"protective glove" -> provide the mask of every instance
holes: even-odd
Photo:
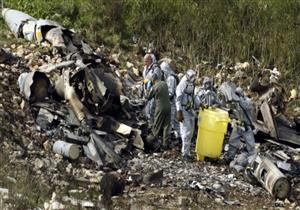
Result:
[[[177,110],[176,117],[179,122],[183,122],[184,120],[183,114],[182,110],[178,111]]]
[[[207,109],[208,107],[208,105],[203,103],[200,104],[201,109]]]
[[[211,107],[214,109],[219,108],[221,106],[218,104],[213,104]]]
[[[151,89],[153,85],[152,81],[148,81],[146,85],[146,89],[149,90]]]
[[[144,99],[142,99],[141,102],[143,106],[146,106],[148,101],[146,98]]]

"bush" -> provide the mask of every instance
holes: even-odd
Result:
[[[195,64],[203,59],[216,63],[222,62],[226,59],[233,61],[248,61],[253,54],[267,67],[277,66],[281,70],[285,70],[284,74],[288,80],[295,78],[299,71],[300,57],[300,37],[298,32],[300,1],[296,0],[283,1],[279,0],[218,0],[214,1],[208,0],[114,0],[110,1],[102,0],[69,0],[61,1],[57,0],[49,1],[34,0],[30,1],[24,0],[5,0],[7,7],[18,9],[38,18],[50,18],[61,23],[67,27],[73,28],[88,40],[98,44],[103,43],[111,45],[119,45],[122,40],[130,40],[133,34],[138,34],[142,44],[152,42],[160,51],[168,51],[174,54],[176,50],[181,49],[182,54],[186,54],[191,63]]]

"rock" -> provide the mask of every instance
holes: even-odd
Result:
[[[65,196],[62,198],[64,202],[70,202],[72,205],[77,206],[79,205],[84,208],[94,208],[95,206],[93,202],[85,200],[82,200],[76,199],[72,197]]]
[[[152,173],[147,173],[149,174],[144,175],[143,180],[144,183],[149,185],[150,184],[158,184],[162,185],[163,175],[163,170],[157,170]]]
[[[275,206],[278,207],[284,207],[284,201],[277,199],[275,202]]]
[[[36,47],[36,45],[34,44],[30,44],[29,47],[31,49],[35,49]]]
[[[9,191],[9,190],[5,188],[1,188],[0,186],[0,194],[3,195],[8,195]]]
[[[51,145],[49,140],[45,141],[43,144],[44,150],[48,152],[51,151],[52,147],[52,145]]]
[[[126,64],[127,69],[128,68],[131,68],[135,65],[132,63],[127,61]]]
[[[45,210],[49,210],[50,208],[50,204],[47,202],[44,203],[44,208]]]
[[[284,201],[285,204],[290,204],[290,201],[286,198]]]
[[[120,64],[119,58],[121,53],[117,53],[119,54],[112,54],[111,57],[111,62],[114,62],[116,64]]]
[[[114,196],[119,195],[123,193],[125,188],[125,179],[119,174],[115,172],[111,172],[106,174],[102,177],[100,184],[100,191],[102,194],[101,200],[100,202],[100,206],[103,206],[107,210],[112,203],[112,199],[110,199]]]
[[[111,172],[106,174],[102,177],[100,184],[101,193],[106,197],[109,196],[109,197],[122,194],[124,190],[125,186],[125,180],[122,175],[119,174],[115,172]]]
[[[225,191],[222,185],[223,184],[218,183],[214,183],[213,185],[213,189],[217,191],[219,193],[225,193]]]
[[[61,203],[57,201],[55,201],[50,205],[50,209],[48,210],[64,210],[65,209],[65,205],[64,205]]]
[[[140,71],[136,68],[131,69],[133,70],[133,72],[136,76],[140,76]]]
[[[36,160],[35,158],[34,165],[36,169],[40,169],[44,167],[44,163],[43,160],[42,160],[38,158]]]
[[[18,57],[24,57],[25,51],[23,47],[24,46],[20,46],[17,48],[17,52],[16,53]]]
[[[13,177],[8,176],[6,177],[8,181],[15,184],[16,182],[17,184],[17,180]]]
[[[179,196],[178,199],[178,205],[184,207],[185,207],[189,204],[189,200],[188,197],[183,196]]]
[[[52,194],[52,197],[49,203],[47,202],[44,203],[44,209],[47,210],[61,210],[65,209],[65,205],[64,205],[56,200],[56,194],[54,191]]]
[[[220,198],[215,198],[215,202],[218,203],[222,203],[224,201]]]
[[[72,164],[70,162],[66,168],[66,171],[69,175],[72,171]]]

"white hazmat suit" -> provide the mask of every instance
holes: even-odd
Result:
[[[190,148],[191,140],[193,136],[195,124],[194,100],[194,93],[196,74],[193,70],[189,69],[186,74],[181,80],[176,89],[176,104],[177,114],[182,115],[182,119],[178,119],[180,122],[180,133],[182,141],[182,154],[184,158],[190,156]],[[179,118],[178,116],[176,117]]]
[[[151,79],[154,73],[155,74],[158,76],[158,80],[161,80],[162,78],[162,73],[160,68],[157,62],[156,61],[155,57],[152,53],[151,55],[151,57],[152,63],[148,66],[144,66],[143,74],[144,82],[144,90],[145,96],[149,93],[152,87],[151,83]],[[147,104],[145,108],[145,110],[146,118],[147,118],[150,125],[150,126],[152,125],[154,121],[155,103],[154,99],[151,99]]]

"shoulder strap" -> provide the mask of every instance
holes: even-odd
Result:
[[[246,117],[250,123],[250,124],[253,128],[253,124],[252,121],[249,116],[246,110],[240,105],[239,105],[243,111]]]

